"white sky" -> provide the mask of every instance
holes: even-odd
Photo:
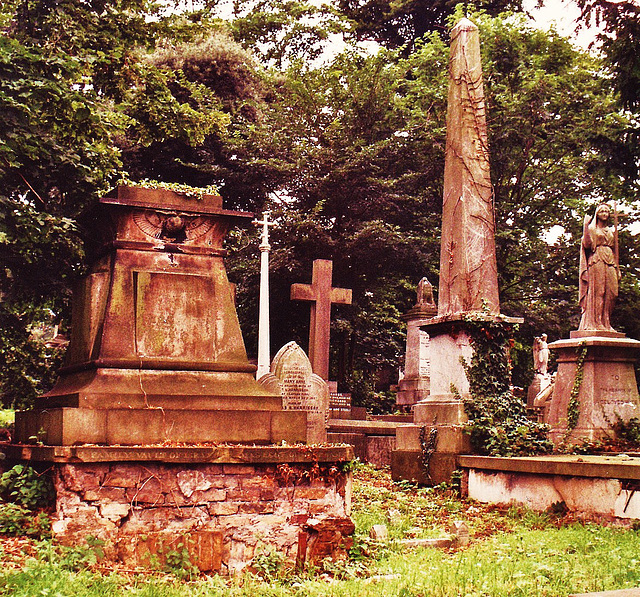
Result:
[[[582,27],[579,31],[577,22],[580,15],[580,10],[573,0],[544,0],[544,6],[540,8],[536,8],[537,0],[524,0],[523,5],[524,8],[534,20],[537,26],[546,30],[552,27],[560,34],[571,39],[577,44],[586,49],[594,41],[599,31],[594,27],[588,28]]]

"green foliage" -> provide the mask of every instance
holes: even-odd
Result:
[[[640,419],[636,417],[633,417],[627,421],[625,421],[618,415],[615,422],[613,424],[613,428],[616,438],[635,446],[640,446]]]
[[[35,514],[28,509],[15,503],[4,503],[0,502],[0,534],[15,536],[25,536],[40,539],[48,538],[51,533],[51,522],[48,515],[42,512]]]
[[[400,489],[391,482],[389,472],[363,466],[355,473],[353,515],[357,523],[356,548],[348,561],[323,564],[303,574],[284,574],[265,581],[252,574],[227,579],[214,575],[185,581],[165,574],[101,572],[95,571],[95,557],[79,553],[91,547],[64,548],[45,541],[33,546],[37,556],[26,558],[12,550],[2,553],[4,566],[0,572],[0,597],[31,597],[35,595],[72,595],[80,597],[123,597],[127,595],[146,597],[203,597],[208,594],[223,597],[293,597],[297,596],[376,597],[380,595],[440,595],[447,597],[466,595],[565,597],[576,592],[589,592],[629,588],[640,584],[640,573],[636,565],[640,534],[635,530],[576,523],[574,517],[564,518],[562,508],[544,513],[536,513],[522,507],[499,508],[455,497],[451,492],[413,486]],[[449,520],[464,520],[470,528],[471,543],[467,548],[450,551],[435,549],[410,549],[394,540],[407,536],[442,536]],[[383,548],[366,537],[371,524],[388,523],[392,541]],[[81,555],[69,557],[69,550]]]
[[[0,428],[8,428],[15,423],[15,411],[12,409],[0,409]]]
[[[580,410],[579,394],[583,379],[584,369],[584,363],[588,349],[585,342],[581,342],[578,348],[579,352],[578,358],[576,362],[576,368],[574,380],[567,408],[567,428],[570,433],[577,425],[579,420]]]
[[[0,476],[0,496],[5,500],[32,510],[41,507],[49,506],[55,494],[52,482],[47,471],[41,473],[29,466],[22,464],[17,464]]]
[[[480,316],[476,318],[466,318],[466,328],[469,332],[473,351],[471,362],[463,362],[470,389],[471,398],[464,398],[465,411],[468,417],[466,430],[470,435],[472,446],[477,453],[499,456],[521,456],[549,452],[554,447],[547,437],[547,426],[532,421],[527,418],[525,406],[521,400],[515,397],[510,386],[510,374],[509,349],[512,331],[509,325],[489,317]]]
[[[56,549],[49,553],[49,557],[57,561],[62,569],[77,572],[94,567],[104,556],[104,546],[105,542],[93,536],[87,536],[84,543],[71,546],[56,546]]]
[[[165,562],[164,566],[165,570],[169,571],[179,578],[186,579],[191,579],[199,574],[199,569],[193,562],[187,546],[187,540],[185,537],[184,541],[179,542],[174,546],[165,549],[162,554]]]
[[[284,561],[284,556],[277,549],[259,542],[255,549],[253,558],[250,565],[252,570],[261,578],[267,581],[273,581],[280,575],[283,569]]]

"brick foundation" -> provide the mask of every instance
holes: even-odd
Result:
[[[216,457],[209,454],[208,462],[163,462],[135,461],[69,462],[80,458],[95,459],[96,448],[72,448],[62,459],[50,455],[57,497],[53,528],[54,535],[65,544],[81,544],[89,535],[104,541],[105,558],[131,565],[147,565],[181,543],[189,549],[193,563],[203,571],[237,574],[250,565],[257,547],[278,551],[289,565],[311,563],[326,557],[340,557],[350,545],[354,527],[349,517],[351,494],[351,472],[341,470],[343,461],[319,461],[311,450],[287,448],[285,453],[277,448],[237,448],[238,455],[227,449]],[[182,449],[166,457],[190,455],[189,449]],[[250,464],[235,462],[239,453]]]

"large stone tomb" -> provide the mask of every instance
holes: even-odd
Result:
[[[54,388],[38,400],[35,410],[16,415],[17,441],[27,442],[34,437],[48,445],[70,445],[86,443],[132,445],[166,442],[241,442],[264,443],[306,441],[306,422],[304,412],[283,411],[280,396],[266,390],[253,379],[255,367],[248,362],[234,305],[233,293],[224,268],[222,242],[229,228],[252,214],[223,210],[221,196],[204,195],[200,200],[169,191],[120,186],[114,194],[102,198],[89,223],[95,238],[88,249],[95,260],[89,274],[80,283],[74,295],[72,338],[66,363]]]
[[[349,517],[351,473],[342,465],[354,457],[350,446],[295,446],[307,442],[307,412],[283,409],[281,396],[254,380],[255,367],[248,362],[224,265],[222,243],[228,228],[252,214],[222,210],[221,197],[206,195],[197,200],[171,191],[121,187],[100,201],[88,225],[95,236],[87,248],[94,264],[74,296],[73,327],[67,362],[55,387],[38,401],[35,410],[16,415],[17,444],[6,448],[8,460],[34,462],[52,474],[57,494],[53,530],[57,540],[76,545],[90,534],[104,540],[105,558],[143,566],[162,559],[179,541],[188,547],[192,562],[201,570],[235,574],[250,565],[259,545],[267,545],[298,566],[344,552],[354,527]]]

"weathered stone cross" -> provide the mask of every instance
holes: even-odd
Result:
[[[332,288],[332,260],[314,260],[313,267],[312,284],[292,284],[291,289],[291,300],[311,301],[310,333],[309,338],[309,356],[312,366],[313,372],[328,382],[329,369],[330,323],[332,304],[352,304],[352,289]]]

